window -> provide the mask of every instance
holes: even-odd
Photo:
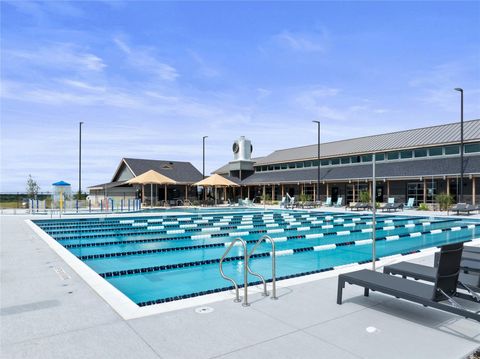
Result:
[[[372,160],[372,155],[363,155],[362,157],[361,155],[362,161],[363,162],[371,162]]]
[[[361,159],[361,157],[359,156],[352,156],[351,159],[351,163],[359,163]]]
[[[331,160],[331,164],[334,165],[338,165],[340,163],[340,159],[339,158],[335,158]]]
[[[427,149],[416,149],[414,152],[415,158],[426,157],[427,155]]]
[[[273,165],[269,165],[268,167],[268,171],[272,171],[273,169]]]
[[[321,166],[327,166],[331,163],[330,162],[329,160],[321,160]]]
[[[412,158],[412,151],[401,151],[400,153],[400,157],[401,159],[405,159]]]
[[[281,164],[281,169],[283,170],[288,168],[288,165],[286,163],[282,163],[284,164]]]
[[[379,153],[377,154],[376,155],[376,161],[384,161],[385,159],[385,154],[383,153]]]
[[[341,160],[341,164],[349,164],[350,162],[350,157],[343,157],[339,160]]]
[[[319,162],[320,161],[316,160],[312,162],[312,166],[317,167]]]
[[[399,152],[388,152],[387,155],[387,159],[390,160],[395,160],[399,158]]]
[[[274,168],[274,170],[279,170],[280,169],[280,165],[275,165]]]
[[[256,169],[254,170],[258,172],[262,171],[262,167],[260,166],[258,167],[253,167]]]
[[[304,167],[311,167],[312,165],[312,161],[305,161],[304,163]]]
[[[434,147],[429,149],[429,156],[439,156],[443,154],[443,148],[441,147]]]
[[[268,170],[268,166],[262,166],[262,171],[267,171]]]
[[[288,166],[289,169],[294,169],[295,167],[295,163],[289,163]]]
[[[303,168],[304,167],[304,163],[302,162],[297,162],[296,164],[296,168]]]
[[[458,145],[453,145],[451,146],[446,146],[445,149],[445,155],[453,155],[458,154],[460,153],[460,149]]]
[[[471,143],[473,144],[468,144],[464,145],[464,152],[467,153],[473,153],[480,152],[480,143]]]

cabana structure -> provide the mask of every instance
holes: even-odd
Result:
[[[202,174],[189,162],[158,160],[127,158],[123,158],[115,170],[110,182],[104,183],[89,187],[89,196],[93,203],[97,203],[102,199],[107,198],[111,198],[115,200],[122,200],[145,198],[154,198],[154,202],[168,201],[170,203],[174,203],[178,200],[193,199],[197,199],[197,189],[192,185],[203,178]],[[168,184],[166,192],[157,186],[144,186],[143,192],[138,185],[133,185],[126,182],[133,178],[143,174],[150,170],[152,170],[175,181],[175,184]]]
[[[135,185],[142,185],[142,198],[145,199],[144,194],[145,185],[150,184],[151,188],[151,199],[150,204],[152,207],[154,203],[153,190],[153,185],[157,186],[157,193],[158,191],[158,185],[164,185],[164,193],[165,197],[164,202],[165,206],[168,202],[168,198],[167,185],[172,185],[176,184],[176,181],[153,170],[150,170],[125,182],[126,184]]]
[[[227,187],[236,187],[240,186],[236,183],[224,177],[217,174],[214,174],[209,177],[202,180],[193,185],[207,187],[212,187],[214,188],[215,198],[215,204],[217,204],[217,190],[216,192],[217,187],[223,187],[224,189],[224,198],[226,198],[226,191]]]

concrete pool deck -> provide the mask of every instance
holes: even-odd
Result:
[[[246,308],[229,300],[208,304],[214,311],[207,314],[197,314],[194,307],[125,321],[53,251],[26,223],[26,219],[43,217],[22,215],[0,216],[0,245],[1,301],[0,306],[1,358],[253,358],[265,356],[283,358],[463,358],[480,346],[480,325],[476,322],[376,293],[367,298],[363,297],[363,289],[348,285],[344,292],[344,305],[336,305],[336,277],[287,287],[279,282],[279,301],[274,301],[253,293],[250,299],[252,304]],[[416,261],[432,264],[432,255]],[[430,215],[423,211],[417,214]]]

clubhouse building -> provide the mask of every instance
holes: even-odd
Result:
[[[392,197],[397,202],[406,202],[407,198],[414,197],[416,206],[420,203],[434,203],[436,194],[447,193],[459,201],[461,168],[460,143],[460,123],[448,124],[324,143],[320,144],[320,162],[317,155],[318,144],[277,150],[264,157],[251,158],[253,147],[248,139],[242,137],[233,144],[233,160],[213,172],[226,177],[239,185],[220,192],[222,200],[244,198],[254,199],[263,195],[277,201],[287,194],[294,196],[304,194],[317,199],[317,173],[320,166],[320,177],[319,196],[321,200],[331,196],[333,202],[342,196],[344,204],[358,201],[360,192],[367,191],[372,195],[372,159],[375,154],[377,184],[375,197],[378,202],[385,202]],[[139,195],[123,182],[150,169],[154,169],[168,176],[174,172],[178,185],[171,188],[168,198],[183,197],[196,198],[199,192],[190,186],[203,177],[189,162],[173,162],[132,159],[123,159],[116,171],[111,182],[90,188],[91,194],[108,187],[110,193],[120,193],[130,188],[130,195]],[[480,120],[464,121],[463,186],[463,200],[468,203],[480,203]],[[161,190],[156,197],[162,197]]]

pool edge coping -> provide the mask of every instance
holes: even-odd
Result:
[[[125,320],[129,320],[205,305],[225,300],[233,300],[235,296],[233,290],[229,290],[170,302],[140,307],[91,268],[44,231],[30,219],[24,220],[40,238],[68,265],[73,269],[78,276],[82,279],[118,314]],[[353,270],[366,269],[372,267],[372,262],[362,264],[354,263],[334,267],[333,270],[277,281],[277,287],[289,287],[334,277]],[[406,255],[398,254],[384,257],[376,261],[376,269],[401,261],[416,259],[431,255],[437,251],[437,246],[420,250],[419,252]],[[259,293],[263,290],[257,286],[250,286],[249,293]],[[480,238],[474,238],[470,243],[480,247]]]

